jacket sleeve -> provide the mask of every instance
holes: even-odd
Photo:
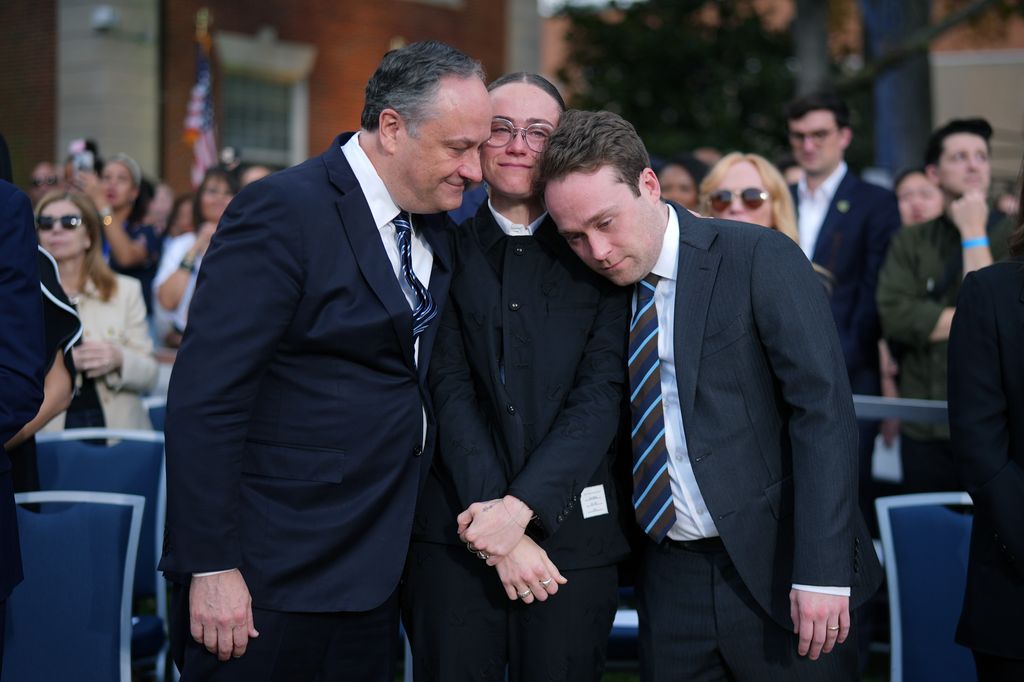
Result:
[[[27,196],[7,184],[8,192],[0,209],[0,448],[35,416],[42,402],[44,372],[48,359],[45,352],[43,313],[37,257],[37,246],[30,203]],[[4,191],[4,183],[0,182],[0,192]]]
[[[531,455],[526,465],[509,485],[508,493],[524,501],[534,512],[544,531],[549,535],[556,532],[565,516],[565,509],[575,503],[582,487],[592,478],[607,454],[618,427],[626,374],[627,329],[630,307],[630,290],[622,288],[608,288],[602,297],[571,388],[559,413],[548,432]]]
[[[166,426],[167,476],[167,516],[163,570],[192,573],[232,569],[242,564],[237,518],[241,483],[241,468],[249,419],[263,375],[291,321],[304,287],[303,226],[295,224],[294,200],[280,185],[260,183],[260,187],[241,192],[228,207],[201,267],[189,322],[169,386]]]
[[[902,229],[893,239],[879,276],[877,296],[878,309],[883,332],[885,337],[915,348],[925,348],[930,342],[929,337],[939,319],[944,306],[930,298],[916,276],[919,255],[915,253],[916,235],[914,231],[921,228],[914,226]]]
[[[950,430],[956,466],[960,480],[973,499],[979,513],[995,524],[996,542],[1020,577],[1024,578],[1024,470],[1010,455],[1009,419],[1015,417],[1003,387],[1004,373],[1000,365],[1000,332],[993,303],[997,295],[986,280],[972,273],[965,278],[959,296],[948,347],[948,398]],[[1020,329],[1010,331],[1020,339]]]
[[[852,586],[852,559],[855,515],[857,511],[857,426],[845,364],[826,296],[806,258],[795,244],[778,233],[765,231],[754,248],[751,268],[750,293],[756,329],[784,402],[789,408],[789,435],[792,452],[794,558],[792,583],[808,585]]]
[[[146,311],[140,283],[134,279],[121,276],[118,280],[118,287],[124,289],[118,294],[124,297],[124,328],[119,346],[123,359],[122,367],[118,371],[109,373],[104,376],[104,381],[111,390],[142,393],[150,390],[155,384],[158,373],[158,366],[153,354],[153,344],[146,319]]]
[[[496,451],[491,429],[482,408],[482,401],[477,392],[467,356],[457,301],[451,297],[443,314],[435,341],[429,372],[431,395],[439,426],[439,446],[435,458],[435,465],[447,472],[454,485],[463,510],[476,502],[493,499],[503,495],[507,486],[505,470]]]

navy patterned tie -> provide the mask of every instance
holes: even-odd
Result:
[[[658,347],[658,321],[654,295],[659,277],[652,273],[637,284],[637,309],[631,324],[629,340],[629,367],[633,462],[633,500],[636,518],[644,532],[658,543],[664,538],[675,519],[668,468],[668,456],[665,440],[665,421],[663,408]]]
[[[437,309],[429,291],[416,276],[412,266],[411,247],[412,228],[409,220],[401,213],[392,220],[395,227],[400,254],[401,271],[403,276],[416,295],[417,303],[413,311],[413,338],[418,337],[428,326],[437,313]]]

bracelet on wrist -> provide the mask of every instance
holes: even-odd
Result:
[[[987,236],[963,240],[962,243],[962,247],[966,249],[970,248],[985,247],[989,246],[989,240]]]
[[[195,256],[191,256],[187,254],[181,261],[179,265],[179,268],[188,272],[191,273],[195,271]]]

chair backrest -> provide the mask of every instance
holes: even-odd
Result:
[[[135,577],[135,597],[156,596],[161,617],[166,614],[166,597],[156,569],[161,553],[165,510],[165,479],[163,434],[157,432],[102,429],[72,429],[61,432],[45,433],[37,435],[38,464],[41,490],[82,490],[140,495],[147,501]],[[117,440],[112,446],[105,443]]]
[[[928,493],[878,498],[876,504],[889,592],[891,652],[891,682],[941,682],[945,680],[964,682],[977,679],[971,651],[954,641],[965,589],[970,536],[973,520],[972,515],[947,508],[951,506],[972,506],[972,501],[966,493]]]
[[[132,585],[145,502],[142,496],[73,491],[47,491],[15,495],[17,504],[40,504],[45,513],[35,513],[19,507],[17,511],[25,579],[8,598],[2,679],[23,682],[81,679],[131,682],[130,650]]]
[[[166,396],[151,396],[142,399],[143,405],[148,413],[153,430],[163,432],[164,428],[166,413]]]

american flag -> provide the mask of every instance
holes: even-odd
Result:
[[[198,188],[207,169],[218,163],[218,152],[215,137],[210,66],[209,61],[209,38],[196,42],[197,59],[196,82],[192,89],[186,115],[184,136],[187,143],[192,144],[193,158],[191,169],[191,179],[193,188]]]

